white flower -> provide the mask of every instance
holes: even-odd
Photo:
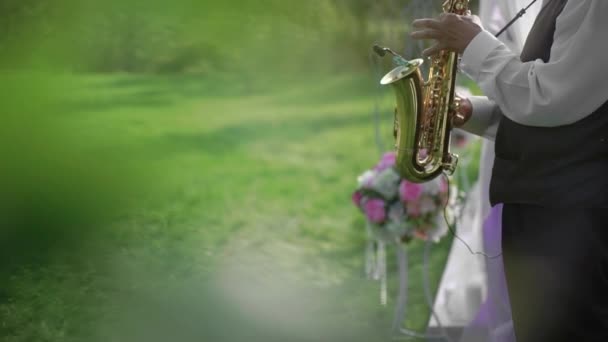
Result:
[[[398,188],[400,177],[393,168],[387,168],[378,174],[374,180],[373,180],[371,188],[379,193],[387,200],[393,199],[397,196],[398,192]]]
[[[360,188],[369,183],[372,181],[376,174],[373,170],[368,170],[357,178],[357,180],[359,188]]]
[[[399,222],[403,222],[405,218],[405,209],[402,203],[398,201],[397,201],[390,206],[388,212],[388,216],[391,221]]]
[[[439,194],[441,190],[441,179],[442,178],[438,177],[424,184],[423,188],[425,193],[435,196]]]
[[[438,243],[448,232],[449,231],[443,215],[437,215],[435,219],[435,222],[434,227],[427,232],[428,238],[432,241],[436,243]]]

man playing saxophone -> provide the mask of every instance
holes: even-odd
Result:
[[[451,14],[413,21],[412,39],[432,39],[436,43],[424,52],[427,57],[443,50],[455,51],[462,55],[460,68],[476,82],[487,97],[476,97],[463,101],[454,119],[455,124],[468,131],[495,141],[496,156],[490,188],[491,205],[503,203],[503,255],[516,336],[519,342],[570,341],[608,341],[608,242],[608,69],[601,64],[608,59],[608,45],[604,43],[608,30],[608,2],[604,0],[545,0],[520,56],[513,53],[502,43],[482,28],[476,17]]]

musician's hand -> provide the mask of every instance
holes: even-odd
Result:
[[[463,97],[458,94],[456,96],[459,100],[459,104],[456,110],[453,114],[452,121],[454,127],[460,127],[464,125],[468,121],[472,115],[472,105],[469,99],[465,97]]]
[[[414,31],[410,34],[413,39],[433,39],[437,43],[422,53],[426,57],[436,54],[442,50],[448,50],[463,53],[466,48],[479,32],[483,30],[480,20],[477,16],[464,16],[448,13],[444,13],[436,19],[418,19],[413,22]]]

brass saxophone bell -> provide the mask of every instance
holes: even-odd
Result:
[[[406,60],[390,49],[375,45],[373,50],[380,56],[391,54],[400,61],[396,67],[385,75],[380,82],[383,85],[391,85],[396,95],[396,104],[394,130],[396,155],[396,169],[402,177],[412,182],[419,183],[430,181],[444,172],[450,175],[454,172],[457,166],[458,156],[450,152],[450,135],[453,125],[453,111],[455,99],[454,93],[458,59],[458,54],[454,52],[444,51],[430,58],[430,67],[428,79],[425,83],[419,67],[423,64],[423,59]],[[468,0],[447,0],[443,5],[443,11],[463,15],[468,11]]]
[[[398,81],[409,76],[413,73],[415,73],[424,62],[422,59],[416,59],[411,61],[407,61],[407,64],[397,67],[384,76],[380,82],[383,85],[388,85]]]

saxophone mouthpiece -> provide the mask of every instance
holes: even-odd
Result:
[[[378,45],[374,45],[373,48],[373,50],[378,56],[383,57],[385,56],[388,50],[387,48],[382,47]]]

